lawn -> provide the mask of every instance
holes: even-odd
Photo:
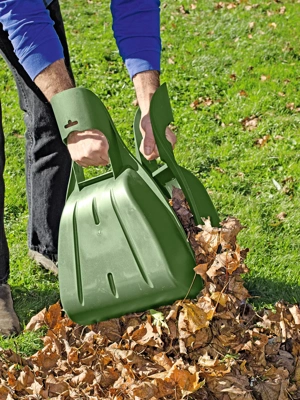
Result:
[[[161,81],[167,83],[174,114],[174,129],[178,137],[178,144],[175,151],[178,162],[193,172],[207,188],[222,219],[229,215],[237,217],[245,227],[238,239],[241,246],[250,248],[247,261],[250,272],[245,278],[247,287],[257,307],[270,306],[282,299],[292,303],[300,302],[300,223],[299,197],[300,165],[300,81],[299,68],[300,50],[299,1],[293,0],[279,2],[261,1],[219,2],[195,0],[191,1],[161,2],[162,68]],[[6,184],[5,220],[11,255],[11,283],[17,312],[23,325],[42,308],[55,302],[59,297],[57,279],[34,264],[27,258],[26,233],[27,212],[24,169],[24,126],[13,79],[3,60],[0,60],[0,88],[6,144],[7,161],[5,174]],[[61,5],[77,84],[93,90],[104,102],[125,142],[133,150],[132,122],[135,112],[133,88],[117,49],[111,30],[111,19],[108,1],[61,0]],[[13,346],[25,353],[33,352],[40,344],[37,336],[30,333],[13,340],[0,340],[0,347]],[[94,170],[88,174],[98,173]]]

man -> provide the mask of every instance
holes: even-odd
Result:
[[[0,51],[14,75],[18,90],[21,109],[25,112],[26,135],[26,183],[29,212],[28,237],[29,255],[46,268],[56,273],[57,247],[59,221],[64,204],[71,159],[84,167],[108,164],[108,143],[104,135],[96,130],[70,133],[66,147],[62,142],[49,101],[55,94],[75,86],[71,69],[67,44],[58,0],[0,0]],[[153,135],[149,114],[149,108],[151,97],[159,85],[160,55],[159,0],[112,0],[111,6],[114,33],[120,53],[132,79],[141,111],[141,131],[143,135],[141,151],[148,160],[157,158],[158,154]],[[0,334],[7,336],[20,331],[19,322],[14,310],[9,286],[7,282],[9,275],[9,254],[3,225],[4,195],[3,171],[5,162],[4,149],[4,134],[0,122]],[[176,141],[175,135],[167,128],[166,135],[173,146]]]

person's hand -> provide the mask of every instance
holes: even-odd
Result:
[[[149,114],[151,99],[153,95],[160,85],[159,78],[159,72],[155,70],[148,70],[136,74],[133,78],[133,83],[135,88],[137,101],[141,111],[140,131],[143,137],[140,147],[140,151],[147,160],[151,161],[159,157],[158,149],[156,145]],[[176,142],[176,136],[168,126],[166,129],[166,138],[171,144],[173,149]]]
[[[77,131],[72,132],[68,137],[67,142],[67,146],[72,159],[74,162],[83,167],[105,165],[109,164],[109,158],[108,153],[109,145],[107,140],[103,133],[96,129],[92,129],[81,132]],[[63,59],[55,61],[40,73],[37,76],[34,80],[35,83],[43,93],[48,101],[50,102],[54,95],[63,91],[74,87],[74,83],[69,75]]]
[[[71,156],[72,160],[79,165],[83,167],[106,165],[109,163],[109,158],[108,153],[109,145],[107,140],[104,134],[98,130],[92,129],[81,132],[77,131],[72,132],[68,137],[67,142],[67,146]]]
[[[153,132],[149,113],[141,117],[140,126],[140,130],[143,137],[140,147],[140,151],[147,160],[153,160],[159,157],[159,154],[155,140]],[[177,140],[175,135],[168,126],[166,129],[166,136],[167,140],[171,143],[173,150]]]

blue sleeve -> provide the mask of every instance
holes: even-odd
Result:
[[[14,50],[20,62],[32,80],[43,70],[52,63],[60,59],[64,58],[62,46],[53,26],[54,23],[50,17],[49,13],[44,4],[43,0],[0,0],[0,21],[3,25],[3,29],[8,32],[9,38],[14,48]]]
[[[121,56],[127,68],[131,78],[137,73],[149,70],[155,70],[160,71],[161,42],[160,37],[160,0],[111,0],[111,8],[113,19],[113,26],[114,34],[119,50]]]

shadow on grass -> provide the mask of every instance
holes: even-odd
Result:
[[[13,294],[15,309],[18,316],[20,320],[21,325],[26,325],[32,317],[42,310],[43,308],[47,308],[51,305],[55,303],[59,300],[59,292],[58,288],[40,288],[30,289],[30,290],[20,286],[15,286],[13,289]]]
[[[50,274],[47,278],[49,285],[45,285],[42,287],[27,288],[20,286],[13,286],[13,294],[15,309],[23,326],[26,326],[30,319],[44,308],[47,308],[59,300],[59,291],[57,278]],[[244,276],[245,286],[251,295],[250,302],[258,308],[271,307],[278,301],[284,301],[293,304],[300,303],[300,285],[294,284],[290,284],[278,281],[251,276]]]
[[[281,281],[276,281],[267,279],[263,279],[258,277],[246,277],[245,280],[245,286],[248,290],[252,296],[251,303],[258,307],[262,307],[268,305],[273,305],[277,302],[283,300],[291,304],[300,303],[300,285],[292,284],[285,283]]]

